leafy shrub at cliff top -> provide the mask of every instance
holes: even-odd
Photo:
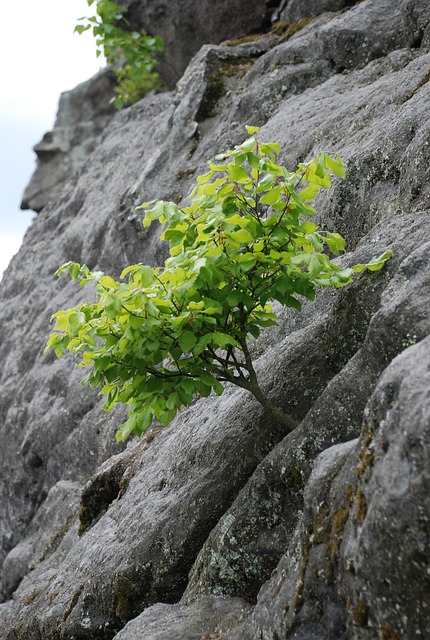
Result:
[[[95,283],[97,302],[85,302],[71,309],[54,313],[56,324],[47,344],[60,358],[67,350],[81,357],[80,366],[90,366],[91,370],[84,380],[92,386],[99,386],[107,398],[104,406],[107,411],[118,402],[129,404],[129,418],[120,428],[117,437],[122,440],[132,433],[140,435],[150,426],[154,417],[167,426],[181,406],[191,405],[196,394],[208,396],[212,390],[221,395],[224,382],[231,382],[251,392],[272,416],[289,430],[295,427],[294,421],[270,403],[260,389],[247,343],[250,336],[257,337],[262,329],[277,323],[269,301],[273,300],[299,311],[301,297],[313,299],[317,289],[343,286],[364,269],[379,270],[390,255],[390,250],[365,265],[343,268],[329,259],[327,252],[338,255],[346,245],[340,234],[317,230],[317,225],[308,219],[315,211],[310,205],[321,188],[330,188],[330,173],[344,178],[344,166],[340,159],[322,153],[293,172],[275,162],[281,147],[277,144],[258,141],[256,127],[246,127],[251,138],[216,158],[220,163],[209,162],[209,172],[198,177],[188,206],[182,208],[172,202],[155,201],[141,205],[146,211],[143,224],[147,226],[156,220],[167,226],[161,237],[170,243],[170,255],[162,269],[139,264],[125,267],[119,282],[101,272],[93,272],[85,265],[69,262],[60,267],[56,274],[66,271],[81,284]]]
[[[84,24],[75,26],[75,31],[80,34],[91,29],[96,40],[97,50],[97,56],[104,54],[108,63],[114,67],[118,82],[115,90],[118,96],[114,101],[116,108],[121,108],[126,104],[132,104],[140,99],[150,90],[157,86],[159,79],[158,75],[154,70],[157,64],[156,54],[163,50],[163,39],[159,36],[151,36],[142,31],[129,31],[129,22],[124,16],[126,9],[110,0],[87,0],[88,6],[93,5],[96,1],[96,15],[89,18],[81,18]]]

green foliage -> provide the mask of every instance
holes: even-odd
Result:
[[[79,19],[85,24],[78,24],[74,30],[80,34],[90,29],[96,39],[97,51],[97,56],[104,54],[108,63],[114,66],[118,82],[116,89],[117,96],[114,103],[117,108],[121,108],[126,104],[131,104],[137,101],[158,84],[159,79],[158,75],[154,70],[157,63],[155,55],[163,50],[163,42],[160,36],[149,36],[145,32],[129,31],[129,21],[124,17],[125,9],[119,5],[109,0],[87,0],[89,7],[96,2],[96,15],[92,17]]]
[[[250,336],[258,337],[262,329],[277,324],[270,302],[274,300],[299,311],[304,298],[312,300],[318,289],[344,286],[363,270],[379,270],[391,254],[389,250],[369,263],[343,268],[331,260],[329,254],[337,255],[344,250],[345,242],[339,234],[320,230],[310,218],[314,213],[311,203],[321,189],[330,188],[332,174],[343,178],[345,169],[341,159],[322,153],[292,172],[275,161],[280,148],[278,144],[258,141],[256,127],[246,127],[251,138],[209,163],[209,172],[197,178],[188,206],[181,208],[172,202],[158,201],[143,204],[145,227],[156,221],[166,226],[161,237],[169,243],[170,255],[163,268],[154,268],[140,264],[129,266],[122,273],[120,282],[101,272],[91,272],[86,265],[69,262],[61,266],[57,274],[66,271],[82,285],[94,281],[97,300],[54,314],[55,328],[46,346],[61,357],[67,350],[81,357],[80,366],[90,366],[91,370],[85,379],[91,386],[101,386],[107,411],[118,402],[129,404],[129,418],[120,428],[118,440],[132,433],[140,435],[150,426],[154,417],[167,426],[181,406],[190,405],[196,395],[222,394],[225,381],[234,383],[250,391],[278,419],[258,385],[247,343]]]

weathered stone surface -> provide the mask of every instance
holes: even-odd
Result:
[[[250,605],[241,599],[208,596],[188,606],[170,605],[157,604],[149,608],[134,620],[127,624],[121,632],[115,636],[117,640],[138,640],[144,638],[148,640],[176,640],[180,639],[196,640],[221,638],[249,612]]]
[[[107,416],[96,406],[96,393],[79,385],[83,373],[70,368],[70,362],[61,363],[51,356],[45,359],[42,353],[51,314],[61,306],[75,304],[80,292],[64,282],[56,282],[53,274],[60,263],[73,258],[117,272],[127,263],[141,260],[144,245],[146,259],[153,262],[159,250],[156,228],[144,232],[134,212],[136,182],[142,169],[141,155],[143,142],[136,141],[136,120],[142,116],[141,106],[133,111],[119,114],[105,147],[94,154],[79,177],[71,181],[54,208],[47,208],[38,215],[33,226],[28,232],[20,254],[12,261],[1,284],[2,320],[0,327],[0,345],[2,397],[0,415],[4,440],[1,451],[2,461],[0,521],[1,559],[19,541],[39,504],[43,501],[52,486],[61,479],[85,482],[99,465],[118,449],[113,436],[125,414],[121,412]],[[165,133],[164,114],[168,123],[171,97],[166,94],[145,103],[145,123],[154,133],[145,143],[148,166]],[[136,142],[133,154],[130,150],[132,140]]]
[[[378,628],[387,636],[395,634],[399,637],[426,636],[430,617],[428,558],[430,554],[430,482],[428,472],[429,466],[430,438],[428,409],[430,341],[426,338],[397,357],[382,377],[369,403],[365,418],[365,428],[358,452],[351,466],[357,480],[351,511],[344,531],[339,560],[339,579],[342,593],[350,599],[351,608],[347,626],[351,630],[355,625],[361,628],[363,637],[373,637],[373,629]],[[342,495],[343,489],[338,482],[335,487],[338,497]]]
[[[428,337],[416,345],[408,348],[392,362],[381,378],[366,408],[364,430],[359,442],[351,449],[354,442],[328,449],[318,458],[305,492],[305,510],[287,551],[271,578],[260,592],[258,603],[248,621],[227,637],[232,640],[246,640],[257,637],[272,638],[285,637],[297,640],[319,640],[338,637],[358,639],[426,637],[428,628],[430,579],[427,570],[429,553],[430,485],[428,473],[430,436],[428,410],[430,341]]]
[[[400,8],[389,0],[374,0],[370,2],[359,2],[347,12],[341,14],[330,20],[320,33],[322,49],[325,57],[331,61],[337,71],[359,67],[367,63],[407,44],[407,39],[402,21]]]
[[[14,628],[16,633],[36,638],[52,632],[57,620],[67,615],[61,630],[65,637],[78,634],[83,620],[89,618],[85,628],[95,638],[101,626],[100,638],[135,615],[142,607],[158,600],[171,601],[179,598],[186,585],[186,574],[199,548],[216,522],[231,502],[232,496],[241,486],[264,455],[282,435],[283,431],[257,417],[262,411],[244,393],[230,389],[221,407],[215,398],[202,401],[182,416],[180,429],[171,428],[157,436],[145,456],[136,456],[135,471],[129,470],[125,494],[106,511],[106,501],[104,496],[100,519],[81,537],[60,566],[57,579],[53,580],[53,570],[47,574],[43,566],[32,575],[31,590],[36,582],[43,596],[34,598],[26,608],[24,615],[16,614]],[[287,337],[285,344],[285,356],[274,365],[272,350],[258,364],[262,372],[271,366],[277,384],[289,388],[289,409],[299,417],[304,415],[334,372],[334,364],[326,359],[325,341],[322,342],[320,362],[306,354],[306,335],[295,347]],[[29,586],[26,580],[16,594],[19,602],[29,598]],[[38,624],[27,627],[27,621],[31,607],[37,614]],[[43,612],[43,601],[48,593],[52,604],[48,613]],[[231,441],[231,458],[221,445],[226,437]],[[309,333],[317,339],[322,337],[321,327],[310,328]],[[192,505],[189,512],[183,510],[184,494]],[[302,381],[306,378],[308,391],[306,397],[302,397]],[[101,485],[98,474],[92,482],[96,490]],[[307,372],[312,365],[315,370],[310,378]],[[73,612],[69,612],[70,602],[74,603]],[[266,378],[268,386],[277,385]]]
[[[259,29],[264,25],[266,16],[270,16],[266,0],[219,0],[215,3],[208,0],[202,0],[196,3],[191,0],[124,0],[122,5],[127,8],[132,25],[145,29],[149,33],[161,35],[165,42],[165,51],[160,57],[159,73],[167,86],[173,87],[182,75],[193,55],[206,43],[218,44],[227,38],[245,36],[255,30]]]
[[[325,12],[335,12],[354,5],[362,0],[283,0],[278,10],[277,19],[293,22],[306,18],[317,16]]]
[[[430,43],[430,23],[428,11],[428,3],[424,0],[403,0],[401,7],[403,18],[410,37],[412,46],[417,47],[429,47]]]
[[[365,406],[376,382],[389,361],[412,341],[420,340],[430,333],[430,319],[425,311],[430,290],[430,271],[424,261],[428,245],[423,246],[403,261],[396,275],[389,283],[383,278],[369,280],[366,287],[361,283],[348,292],[348,298],[338,301],[332,318],[325,318],[324,327],[302,342],[306,345],[313,344],[312,355],[313,366],[318,368],[318,358],[329,353],[328,344],[334,343],[338,334],[330,336],[331,331],[338,331],[342,325],[342,316],[349,323],[359,312],[372,319],[366,335],[362,335],[363,328],[356,324],[350,327],[349,340],[345,331],[341,350],[350,355],[358,341],[363,340],[363,345],[331,381],[312,407],[300,426],[290,434],[264,459],[230,508],[211,533],[200,553],[191,573],[183,601],[188,602],[206,593],[241,595],[252,601],[256,598],[263,576],[269,577],[277,562],[284,552],[285,542],[292,534],[303,505],[303,492],[315,457],[333,442],[345,441],[359,435]],[[396,256],[405,255],[405,243],[418,244],[423,227],[429,231],[428,212],[419,217],[420,223],[405,229],[397,228],[396,239],[392,246]],[[383,225],[379,225],[366,238],[367,243],[380,234]],[[341,353],[336,353],[336,360],[340,363]]]
[[[82,486],[77,483],[61,480],[50,490],[44,502],[37,511],[35,516],[27,528],[25,537],[12,550],[5,558],[3,566],[4,579],[2,583],[2,591],[3,597],[9,598],[26,574],[38,564],[48,557],[56,550],[66,534],[76,526],[77,514],[81,498]]]
[[[64,92],[60,98],[58,111],[53,130],[44,134],[43,138],[34,148],[37,158],[37,167],[24,193],[21,205],[21,209],[32,209],[37,212],[58,197],[66,181],[74,175],[97,145],[102,132],[114,115],[115,109],[109,101],[114,95],[115,76],[111,70],[105,70],[71,91]]]
[[[204,46],[192,61],[174,93],[157,94],[114,116],[95,150],[69,182],[58,199],[40,213],[0,284],[0,438],[0,535],[3,599],[12,598],[0,606],[0,635],[7,640],[113,639],[125,625],[135,625],[146,606],[146,620],[164,629],[171,618],[178,634],[195,634],[200,614],[208,615],[209,635],[219,634],[216,611],[211,623],[207,603],[217,601],[223,611],[232,595],[256,602],[252,615],[230,636],[236,638],[277,637],[370,640],[376,632],[409,637],[402,615],[419,629],[428,612],[409,610],[420,589],[429,588],[419,577],[409,597],[400,596],[402,558],[413,557],[419,563],[425,544],[415,520],[403,555],[389,576],[392,598],[385,609],[379,574],[387,569],[387,554],[378,566],[370,550],[382,547],[385,533],[376,517],[378,510],[390,516],[411,498],[427,524],[428,504],[422,490],[428,483],[419,443],[399,432],[399,445],[408,464],[397,495],[383,461],[394,451],[392,467],[402,458],[393,445],[376,460],[371,475],[357,476],[357,455],[369,461],[365,448],[377,396],[395,377],[401,391],[391,407],[382,403],[386,426],[379,422],[372,443],[383,432],[387,438],[411,416],[406,431],[423,428],[429,405],[422,385],[414,392],[415,356],[421,355],[423,386],[426,378],[429,281],[427,237],[430,231],[429,56],[425,35],[428,13],[421,2],[386,3],[367,0],[338,15],[323,13],[294,32],[280,31],[236,45]],[[155,197],[183,201],[196,175],[216,153],[244,139],[244,123],[262,125],[261,137],[283,144],[282,161],[291,166],[322,149],[339,152],[348,165],[348,179],[319,197],[317,207],[322,223],[345,234],[350,252],[340,259],[344,265],[366,260],[390,247],[394,257],[382,272],[361,275],[351,288],[323,294],[298,313],[279,309],[279,324],[251,345],[262,382],[270,397],[302,422],[287,438],[243,392],[228,387],[223,397],[200,400],[148,442],[131,441],[125,450],[114,443],[114,433],[124,416],[124,410],[105,415],[95,394],[77,384],[80,375],[67,359],[41,358],[51,312],[76,304],[86,293],[63,280],[55,283],[52,274],[60,263],[71,258],[117,275],[130,262],[160,263],[165,255],[156,228],[142,229],[134,206]],[[366,428],[355,451],[333,449],[320,458],[309,482],[315,458],[325,449],[359,436],[364,417]],[[324,527],[310,547],[308,527],[320,514]],[[402,546],[402,520],[399,515],[389,547]],[[346,512],[345,486],[354,484],[353,503]],[[70,513],[64,509],[65,487],[73,487]],[[355,519],[364,510],[361,492],[369,506],[362,524]],[[366,39],[366,46],[351,58],[351,50]],[[326,542],[334,552],[327,570]],[[318,514],[319,497],[328,507]],[[356,574],[347,574],[351,556]],[[397,606],[391,622],[383,619]]]

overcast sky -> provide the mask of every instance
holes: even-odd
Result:
[[[34,169],[36,158],[32,148],[54,124],[59,96],[62,91],[71,89],[97,72],[102,64],[96,57],[94,40],[88,32],[80,36],[72,31],[79,17],[91,14],[86,0],[11,0],[2,4],[2,35],[0,39],[0,58],[3,62],[0,89],[0,277],[12,257],[18,250],[26,229],[35,213],[19,210],[21,197]]]

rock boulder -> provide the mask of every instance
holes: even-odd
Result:
[[[31,209],[38,212],[50,202],[55,200],[66,182],[76,173],[90,153],[96,148],[101,134],[114,115],[115,109],[110,102],[114,95],[115,75],[111,70],[105,70],[83,83],[73,90],[65,92],[61,95],[56,120],[52,131],[45,133],[42,139],[34,148],[37,158],[36,169],[23,195],[21,209]]]
[[[288,25],[219,45],[205,44],[195,55],[174,91],[152,95],[112,117],[93,151],[50,203],[39,213],[0,284],[0,434],[0,558],[1,572],[0,636],[6,640],[70,640],[127,638],[240,639],[366,640],[425,637],[429,614],[423,595],[430,589],[424,563],[429,554],[428,388],[430,271],[427,258],[430,229],[429,48],[427,33],[430,11],[422,1],[364,0],[337,13],[324,11],[291,30]],[[135,206],[156,197],[183,203],[196,178],[217,153],[244,140],[244,124],[261,125],[260,139],[282,143],[281,161],[291,168],[319,151],[338,152],[348,165],[347,178],[318,196],[316,217],[325,228],[343,233],[349,251],[338,259],[344,266],[367,261],[391,247],[394,256],[382,271],[362,274],[347,288],[322,293],[299,312],[276,307],[279,323],[250,344],[261,383],[269,397],[297,420],[299,427],[287,435],[246,392],[228,386],[222,396],[199,399],[166,429],[159,425],[145,437],[118,446],[113,435],[126,414],[124,407],[106,415],[95,392],[78,385],[81,374],[67,358],[42,357],[52,312],[76,304],[89,294],[53,273],[60,263],[72,259],[117,276],[129,262],[162,263],[166,254],[157,227],[142,228]]]

